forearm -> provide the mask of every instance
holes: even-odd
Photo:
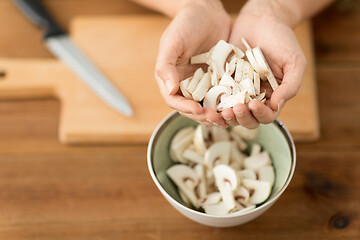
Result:
[[[303,21],[311,17],[320,11],[335,0],[249,0],[242,10],[242,11],[247,12],[251,12],[252,14],[256,14],[260,16],[265,14],[272,15],[276,17],[284,22],[288,25],[293,28],[294,27]]]

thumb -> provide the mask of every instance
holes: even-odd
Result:
[[[272,110],[277,111],[279,112],[285,103],[287,101],[294,97],[296,95],[300,88],[303,76],[305,69],[305,64],[301,64],[296,68],[291,69],[284,73],[284,76],[282,82],[279,86],[273,93],[270,100],[270,106]]]

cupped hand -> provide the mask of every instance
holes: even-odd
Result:
[[[184,98],[179,90],[179,82],[192,75],[198,66],[190,65],[189,61],[192,56],[207,51],[221,39],[228,41],[231,28],[231,19],[224,9],[220,1],[216,0],[197,0],[193,1],[187,1],[174,18],[163,34],[160,43],[155,72],[155,78],[159,86],[162,95],[168,105],[172,108],[178,111],[182,115],[190,118],[206,125],[211,125],[215,124],[224,128],[228,126],[227,125],[221,114],[211,109],[205,109],[197,102]]]
[[[252,100],[247,106],[243,104],[239,104],[231,109],[226,109],[221,113],[223,117],[229,125],[237,125],[239,124],[248,128],[256,128],[261,123],[267,124],[272,122],[279,114],[285,102],[294,97],[297,93],[301,84],[306,65],[306,59],[292,29],[287,21],[286,13],[282,12],[281,8],[274,3],[275,1],[254,0],[248,2],[242,9],[239,14],[232,29],[229,42],[245,50],[241,43],[241,38],[245,38],[251,47],[259,46],[262,50],[278,82],[282,84],[273,92],[268,82],[261,82],[262,91],[266,88],[266,95],[271,98],[267,100],[265,105],[256,100]]]

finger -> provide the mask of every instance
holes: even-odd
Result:
[[[237,122],[241,125],[245,127],[250,129],[254,129],[258,127],[259,125],[259,123],[250,112],[248,108],[245,104],[238,104],[233,107]]]
[[[212,109],[206,108],[204,108],[204,112],[203,113],[205,116],[207,121],[212,123],[218,126],[223,128],[227,128],[228,126],[228,125],[222,117],[221,114]]]
[[[165,31],[164,35],[160,42],[159,50],[155,69],[155,73],[164,83],[167,90],[168,95],[172,95],[176,94],[179,89],[179,83],[180,81],[178,72],[176,68],[176,64],[178,59],[181,54],[179,51],[179,47],[180,45],[178,41],[167,36],[170,34]]]
[[[189,114],[181,112],[178,113],[183,116],[191,119],[198,122],[198,123],[208,126],[213,126],[213,124],[209,122],[205,121],[207,120],[203,121],[197,116],[193,114]]]
[[[301,57],[295,62],[294,66],[297,66],[295,67],[291,67],[288,71],[285,67],[284,72],[284,76],[281,84],[280,85],[273,93],[270,100],[270,107],[275,111],[279,111],[279,109],[281,109],[285,102],[289,100],[294,97],[297,93],[300,87],[304,73],[306,65],[306,59]]]
[[[177,95],[168,95],[168,93],[165,84],[159,77],[155,75],[156,82],[158,83],[159,88],[162,95],[169,107],[173,108],[175,110],[187,113],[198,114],[202,114],[203,110],[202,106],[198,103],[192,100],[184,98],[183,96]]]
[[[235,115],[232,109],[230,108],[226,109],[224,109],[221,113],[221,114],[223,118],[226,122],[228,125],[233,126],[238,126],[239,124],[236,119]]]
[[[259,123],[268,124],[274,121],[278,115],[279,113],[279,111],[273,111],[272,109],[261,102],[257,100],[251,100],[248,105],[249,109],[250,108],[252,115],[256,118]]]

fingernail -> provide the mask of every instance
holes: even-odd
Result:
[[[285,103],[285,100],[283,99],[281,99],[278,104],[278,108],[277,112],[279,112],[283,107]]]
[[[227,121],[233,120],[232,119],[232,118],[223,118]]]
[[[244,116],[244,112],[242,111],[237,112],[235,113],[240,117]]]
[[[170,80],[167,80],[165,83],[166,87],[168,91],[169,96],[170,95],[174,87]]]

